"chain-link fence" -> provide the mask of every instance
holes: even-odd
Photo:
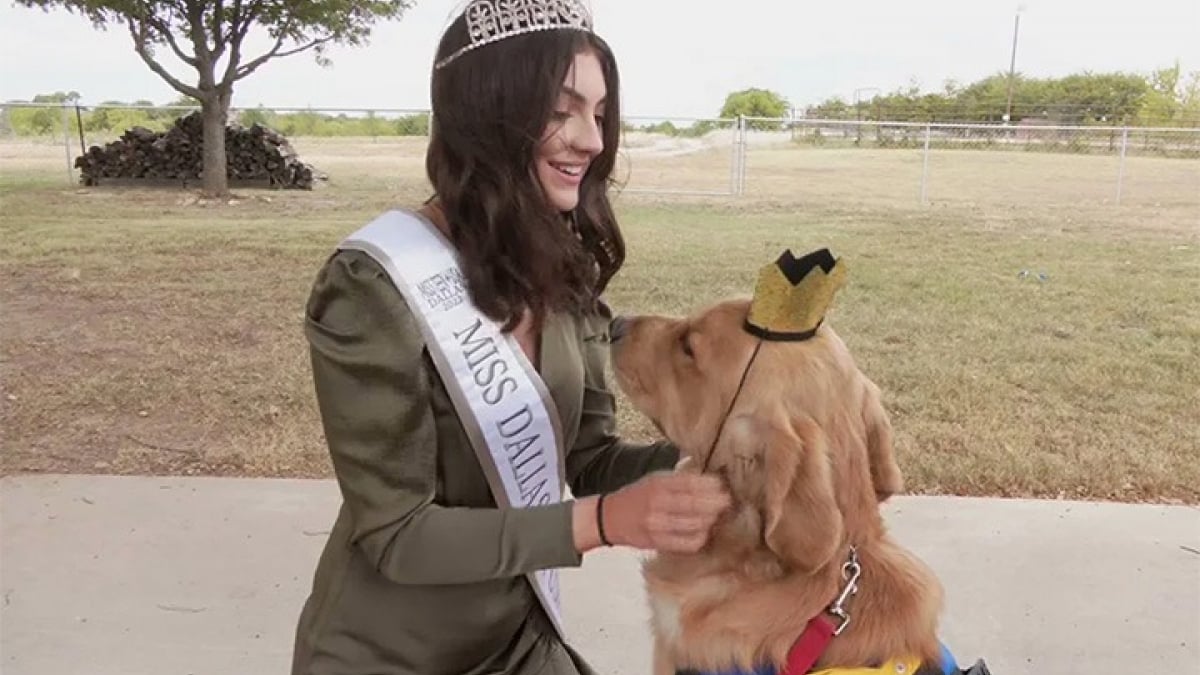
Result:
[[[950,124],[772,118],[744,118],[740,124],[746,176],[742,193],[761,195],[793,194],[838,195],[862,201],[1003,203],[1119,204],[1128,199],[1157,203],[1168,201],[1200,204],[1200,128],[1156,128],[1088,126]]]
[[[1200,128],[961,124],[748,117],[719,119],[625,117],[617,179],[627,193],[751,196],[900,203],[1082,203],[1168,202],[1200,204]],[[0,148],[6,166],[59,170],[72,183],[82,182],[81,167],[106,148],[129,154],[134,146],[172,151],[164,136],[190,129],[185,145],[194,149],[199,143],[198,111],[194,108],[120,104],[83,106],[69,101],[64,104],[0,104]],[[311,155],[340,167],[357,166],[356,171],[406,171],[414,175],[399,178],[421,179],[430,117],[425,109],[254,108],[233,109],[228,120],[234,127],[265,130],[294,147],[300,161]]]
[[[662,118],[625,117],[623,121],[622,149],[617,178],[624,192],[637,193],[708,195],[733,195],[739,193],[741,152],[739,123],[737,119]]]

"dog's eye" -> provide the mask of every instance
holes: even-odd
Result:
[[[690,358],[694,358],[694,354],[689,339],[689,333],[685,332],[680,335],[680,346],[683,352]]]

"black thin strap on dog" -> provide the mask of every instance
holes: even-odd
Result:
[[[746,380],[751,366],[755,360],[764,341],[760,338],[757,343],[753,352],[745,367],[737,388],[724,415],[721,420],[717,433],[707,454],[701,469],[701,473],[706,472],[710,461],[721,436],[726,420],[731,413]]]

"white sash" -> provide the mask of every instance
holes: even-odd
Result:
[[[388,211],[341,242],[338,248],[362,250],[378,262],[404,296],[420,324],[426,343],[474,447],[495,499],[501,508],[538,506],[561,501],[565,479],[560,419],[543,381],[525,356],[514,336],[500,332],[501,326],[481,313],[472,303],[452,245],[432,223],[409,211]],[[561,613],[558,571],[546,568],[526,575],[560,635],[565,639]]]

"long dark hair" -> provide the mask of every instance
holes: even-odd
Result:
[[[618,68],[608,45],[595,34],[573,30],[547,30],[511,37],[463,54],[443,68],[433,70],[431,88],[432,115],[426,171],[449,224],[472,298],[482,312],[512,329],[527,307],[539,321],[549,311],[585,312],[591,309],[625,259],[625,244],[608,197],[620,135]],[[579,203],[572,213],[563,215],[548,202],[535,175],[534,157],[576,53],[594,49],[601,63],[607,90],[606,113],[602,124],[603,152],[593,159],[580,186]],[[468,42],[465,20],[460,16],[446,31],[437,50],[436,62]]]

